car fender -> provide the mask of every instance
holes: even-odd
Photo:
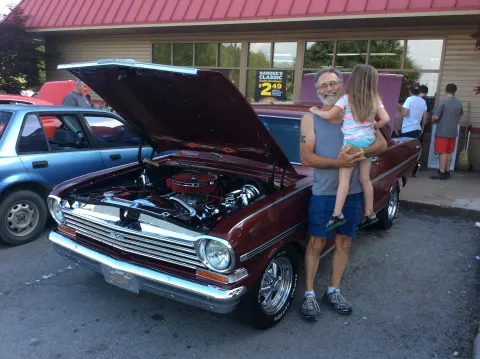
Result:
[[[42,196],[46,198],[51,189],[47,184],[41,181],[34,180],[26,173],[19,173],[4,177],[0,181],[0,196],[7,194],[11,189],[16,188],[28,189],[33,190]]]

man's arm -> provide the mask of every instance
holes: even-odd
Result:
[[[425,125],[427,121],[428,115],[428,113],[426,109],[423,114],[423,116],[421,128],[421,134],[420,134],[421,136],[424,132]]]
[[[387,142],[384,136],[380,130],[376,130],[376,140],[368,147],[364,149],[363,150],[364,156],[367,157],[374,157],[381,154],[382,153],[387,150],[388,146],[387,147]]]
[[[346,154],[351,147],[347,146],[341,150],[337,159],[333,159],[319,156],[314,153],[315,145],[315,137],[313,117],[312,113],[306,113],[301,121],[300,144],[300,152],[301,164],[305,166],[319,168],[330,168],[353,167],[358,162],[364,159],[363,153],[360,151],[354,154]]]
[[[409,115],[409,111],[411,104],[411,99],[409,96],[405,101],[402,108],[401,112],[403,117],[405,117]]]
[[[438,122],[443,112],[444,106],[443,102],[441,100],[437,105],[434,110],[434,114],[432,117],[432,122],[436,123],[437,122]]]

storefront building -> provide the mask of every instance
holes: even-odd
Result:
[[[480,24],[480,0],[82,0],[23,0],[20,5],[31,18],[28,24],[29,30],[45,36],[47,55],[47,80],[71,79],[68,73],[56,70],[57,64],[111,58],[124,58],[164,64],[221,70],[251,102],[259,100],[258,80],[259,71],[273,70],[282,74],[286,88],[282,92],[283,101],[298,101],[303,75],[331,65],[348,72],[358,63],[371,64],[381,72],[401,74],[405,77],[401,97],[408,97],[407,84],[414,80],[427,86],[431,97],[436,100],[443,95],[446,84],[455,83],[458,87],[457,97],[463,102],[465,115],[461,125],[473,125],[470,153],[476,169],[480,168],[480,96],[474,95],[473,86],[480,81],[480,51],[475,51],[477,39],[474,35]],[[263,95],[271,93],[271,89],[262,88]]]

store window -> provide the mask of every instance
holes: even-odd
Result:
[[[176,44],[173,44],[173,65],[180,66],[192,66],[193,64],[193,44],[191,43],[180,43]]]
[[[316,69],[333,65],[334,41],[317,41],[315,42],[306,42],[305,54],[304,61],[304,68],[309,69]]]
[[[274,68],[295,69],[295,63],[297,47],[297,42],[280,42],[278,43],[274,43],[273,66]]]
[[[241,53],[241,43],[219,43],[219,67],[225,68],[236,67],[240,67]]]
[[[240,78],[241,43],[157,43],[153,45],[153,62],[168,65],[185,66],[192,67],[214,69],[223,73],[228,78],[238,87]]]
[[[247,73],[247,92],[246,97],[251,102],[275,102],[288,101],[293,99],[293,94],[294,72],[296,58],[297,46],[297,42],[278,42],[274,43],[250,43]]]
[[[440,69],[443,46],[443,40],[407,40],[407,48],[406,59],[404,68],[409,69],[436,70]]]
[[[271,68],[271,57],[272,43],[250,43],[249,48],[249,53],[248,66],[251,68]]]
[[[367,56],[368,40],[359,40],[357,41],[337,41],[336,52],[335,67],[342,70],[350,70],[358,64],[365,64]]]
[[[159,44],[154,44],[153,47],[153,62],[156,63],[160,64],[171,65],[171,61],[172,61],[171,57],[172,53],[172,44],[170,43],[161,43]]]
[[[217,43],[196,43],[195,46],[195,66],[202,66],[217,67]]]
[[[369,64],[378,69],[400,69],[402,66],[402,62],[404,50],[404,40],[372,40],[371,43],[369,57]]]

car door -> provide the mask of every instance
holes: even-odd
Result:
[[[141,140],[140,136],[127,125],[115,118],[107,115],[103,115],[84,113],[84,118],[96,143],[103,160],[105,168],[109,168],[125,164],[136,162],[138,157],[138,149]],[[147,158],[151,157],[152,147],[144,145],[142,148],[142,156]]]
[[[42,114],[33,113],[26,116],[17,143],[17,152],[30,177],[52,187],[67,180],[86,174],[104,169],[103,161],[100,154],[88,141],[77,114],[42,113]],[[50,126],[49,132],[52,136],[48,136],[42,123],[41,119]],[[57,123],[57,127],[52,131],[52,124]]]

